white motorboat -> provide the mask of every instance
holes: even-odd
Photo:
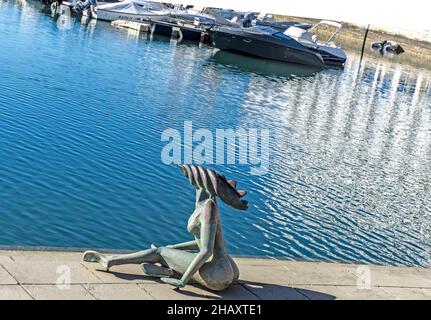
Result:
[[[165,8],[162,3],[148,2],[136,2],[128,0],[122,2],[112,3],[108,3],[97,6],[97,19],[107,21],[122,20],[138,22],[143,21],[150,19],[154,19],[156,20],[161,18],[166,17],[170,14],[170,11]]]

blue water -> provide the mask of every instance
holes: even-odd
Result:
[[[272,63],[215,51],[212,47],[177,42],[164,38],[151,39],[111,27],[108,23],[84,24],[74,18],[54,18],[42,12],[41,3],[34,1],[8,1],[0,0],[0,245],[15,245],[136,249],[188,240],[186,222],[194,204],[193,190],[177,168],[161,163],[161,133],[168,128],[182,129],[184,121],[192,121],[195,128],[270,128],[270,167],[267,175],[251,177],[248,165],[212,166],[230,178],[237,179],[241,188],[248,190],[249,212],[239,212],[221,203],[222,222],[230,252],[234,254],[284,257],[301,260],[360,262],[431,266],[431,71],[399,64],[386,59],[368,58],[358,73],[358,56],[351,51],[345,70],[330,69],[318,72],[294,66]]]

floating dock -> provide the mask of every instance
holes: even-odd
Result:
[[[210,41],[209,35],[205,29],[195,26],[191,24],[166,22],[166,21],[149,20],[151,27],[151,31],[153,34],[157,34],[175,38],[205,43],[209,43]]]
[[[109,299],[151,299],[201,299],[260,300],[272,299],[285,300],[323,300],[346,299],[431,299],[431,269],[387,266],[366,266],[350,264],[304,262],[264,259],[234,258],[240,269],[240,281],[224,292],[212,292],[191,283],[180,290],[173,290],[173,287],[162,283],[156,279],[144,276],[139,265],[114,266],[108,274],[98,264],[82,262],[82,252],[15,251],[3,250],[0,254],[0,299],[33,299],[37,300],[58,299],[98,299],[102,300]]]
[[[139,32],[144,32],[146,33],[150,31],[151,27],[149,23],[144,23],[128,21],[120,20],[116,20],[111,22],[111,25],[118,28],[125,28],[133,30]]]
[[[176,23],[164,21],[150,20],[143,22],[136,22],[120,20],[111,21],[111,25],[118,28],[124,28],[134,30],[138,32],[143,32],[151,34],[155,34],[169,37],[174,38],[181,40],[186,40],[205,43],[210,43],[211,41],[208,33],[206,30],[192,25]]]

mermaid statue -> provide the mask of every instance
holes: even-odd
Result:
[[[238,280],[239,270],[233,259],[227,253],[216,199],[218,197],[225,203],[239,210],[248,210],[247,201],[240,199],[246,195],[245,191],[237,190],[235,181],[227,180],[225,176],[210,169],[206,169],[200,166],[188,165],[180,165],[181,170],[190,183],[196,190],[196,198],[195,209],[188,221],[188,231],[193,234],[195,240],[161,247],[152,246],[148,249],[136,253],[108,256],[95,251],[88,251],[84,253],[83,260],[87,262],[96,262],[102,265],[107,271],[114,266],[126,264],[140,264],[145,275],[160,278],[162,282],[172,285],[178,288],[182,288],[192,279],[210,290],[219,291],[225,290]]]

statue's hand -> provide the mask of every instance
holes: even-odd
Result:
[[[182,280],[173,278],[161,278],[161,281],[167,284],[169,284],[175,286],[179,288],[183,288],[185,285]]]

